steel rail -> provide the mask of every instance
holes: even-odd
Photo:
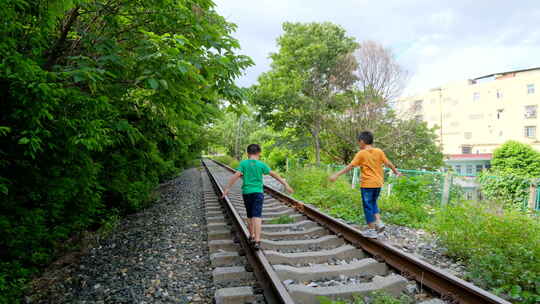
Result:
[[[262,250],[257,251],[253,250],[248,241],[249,236],[249,232],[240,215],[233,206],[228,197],[222,198],[223,190],[221,186],[216,179],[208,167],[205,160],[201,160],[203,165],[215,190],[220,198],[220,201],[233,225],[233,230],[237,237],[249,263],[253,270],[257,280],[261,285],[267,302],[273,304],[273,303],[286,304],[294,304],[293,300],[267,259]]]
[[[389,265],[399,271],[403,276],[416,281],[432,290],[440,295],[443,300],[451,300],[463,304],[511,304],[511,303],[491,293],[430,264],[412,255],[401,251],[395,247],[378,240],[364,237],[359,230],[328,215],[323,213],[314,207],[306,204],[269,186],[264,185],[266,192],[295,209],[299,212],[333,232],[337,235],[342,237],[352,244],[367,252],[377,259],[382,260]],[[235,172],[235,170],[226,165],[212,159],[212,161],[231,172]]]

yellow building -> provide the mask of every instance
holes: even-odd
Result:
[[[405,97],[398,101],[397,108],[401,115],[412,117],[426,121],[429,127],[438,126],[439,139],[444,154],[448,156],[466,154],[490,154],[496,148],[508,140],[515,140],[532,145],[535,149],[540,150],[540,142],[537,138],[537,129],[539,124],[538,109],[540,102],[540,68],[519,70],[493,74],[466,81],[451,83],[415,96]]]

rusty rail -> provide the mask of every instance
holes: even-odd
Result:
[[[390,245],[381,241],[364,237],[359,230],[328,215],[323,213],[315,208],[291,197],[271,187],[265,185],[265,191],[274,197],[294,208],[299,212],[345,239],[352,244],[367,252],[376,258],[382,260],[390,266],[399,271],[407,278],[413,279],[437,293],[445,300],[452,300],[457,303],[466,304],[511,304],[511,303],[493,294],[430,264],[412,255],[405,253]],[[230,171],[235,173],[235,170],[226,165],[216,161],[212,160],[217,164]]]
[[[264,292],[265,298],[268,303],[294,304],[293,300],[270,264],[266,257],[261,250],[257,251],[253,250],[248,241],[249,233],[247,228],[242,219],[228,198],[228,197],[219,199],[233,225],[233,230],[237,237],[249,263],[253,269],[255,275]],[[222,188],[208,168],[204,159],[202,163],[218,196],[221,197],[223,193]]]

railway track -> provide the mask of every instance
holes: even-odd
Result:
[[[215,299],[217,303],[318,303],[321,297],[350,300],[379,290],[398,297],[402,292],[426,288],[439,297],[417,301],[422,304],[455,303],[488,303],[507,304],[508,302],[494,295],[383,242],[363,237],[359,230],[327,215],[270,187],[265,186],[265,195],[261,246],[263,250],[253,251],[248,244],[248,233],[245,221],[245,215],[239,182],[230,192],[227,198],[219,200],[224,186],[235,170],[206,158],[203,163],[206,172],[203,176],[205,206],[207,213],[209,244],[214,272],[214,280],[218,288]],[[272,224],[272,220],[285,215],[294,221],[289,224]]]

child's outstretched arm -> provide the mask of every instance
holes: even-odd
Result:
[[[402,176],[403,174],[397,170],[397,169],[391,161],[387,159],[385,159],[385,165],[392,170],[395,175],[398,176]]]
[[[243,174],[241,172],[237,171],[229,180],[228,184],[225,188],[223,192],[222,199],[226,196],[227,196],[230,189],[237,181],[238,179],[242,177]]]
[[[279,182],[284,186],[287,192],[291,193],[295,192],[294,191],[289,185],[286,180],[282,178],[279,174],[273,171],[270,171],[269,175],[271,176]]]
[[[338,177],[346,173],[354,168],[354,166],[350,164],[343,169],[337,172],[329,177],[329,181],[334,182],[336,181]]]

